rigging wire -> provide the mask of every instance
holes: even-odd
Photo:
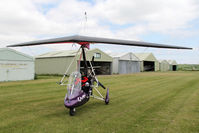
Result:
[[[65,81],[64,80],[70,68],[73,63],[77,58],[77,56],[80,51],[81,47],[80,47],[76,53],[76,54],[72,61],[67,68],[60,82],[61,85],[63,85],[63,83],[67,82]]]
[[[148,47],[147,47],[143,50],[142,54],[143,53],[147,50],[148,50]]]

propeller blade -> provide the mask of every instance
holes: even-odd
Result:
[[[137,41],[126,40],[116,39],[105,38],[95,37],[84,36],[74,35],[76,36],[71,36],[58,38],[50,39],[35,41],[34,41],[12,45],[6,46],[9,47],[17,47],[26,46],[41,45],[45,44],[60,43],[79,43],[80,45],[86,43],[100,43],[107,44],[124,45],[132,46],[147,47],[161,48],[178,49],[192,49],[192,48],[177,46],[161,44],[152,43]]]

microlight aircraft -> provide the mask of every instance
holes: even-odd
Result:
[[[69,77],[68,83],[66,83],[66,74],[74,60],[71,63],[67,69],[60,82],[58,83],[61,85],[66,85],[67,87],[67,91],[66,95],[64,99],[64,103],[65,107],[69,108],[69,113],[72,117],[75,113],[75,108],[80,106],[88,102],[91,97],[104,101],[106,105],[107,104],[109,103],[109,88],[106,88],[97,78],[93,67],[94,57],[93,57],[91,61],[87,61],[86,56],[86,49],[89,49],[91,43],[92,44],[112,44],[124,46],[125,45],[129,46],[148,47],[158,48],[179,49],[192,49],[192,48],[177,46],[160,44],[152,43],[137,41],[125,40],[115,39],[105,38],[95,37],[83,36],[76,35],[72,36],[57,38],[43,40],[35,41],[28,42],[14,45],[10,45],[7,47],[18,47],[27,46],[40,45],[47,44],[68,43],[76,43],[80,45],[80,47],[78,51],[77,50],[76,58],[79,52],[81,52],[78,63],[78,67],[77,71],[72,72]],[[106,94],[107,95],[103,96],[98,89],[99,86],[106,90]],[[83,56],[83,72],[80,72],[80,61]],[[94,95],[93,90],[95,90],[95,92],[99,95]]]

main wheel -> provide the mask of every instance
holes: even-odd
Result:
[[[69,114],[70,116],[74,116],[75,114],[75,108],[70,108]]]
[[[109,104],[109,99],[105,99],[105,103],[106,105]]]

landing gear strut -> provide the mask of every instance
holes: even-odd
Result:
[[[109,102],[109,88],[107,88],[107,93],[105,99],[105,104],[108,104]]]

